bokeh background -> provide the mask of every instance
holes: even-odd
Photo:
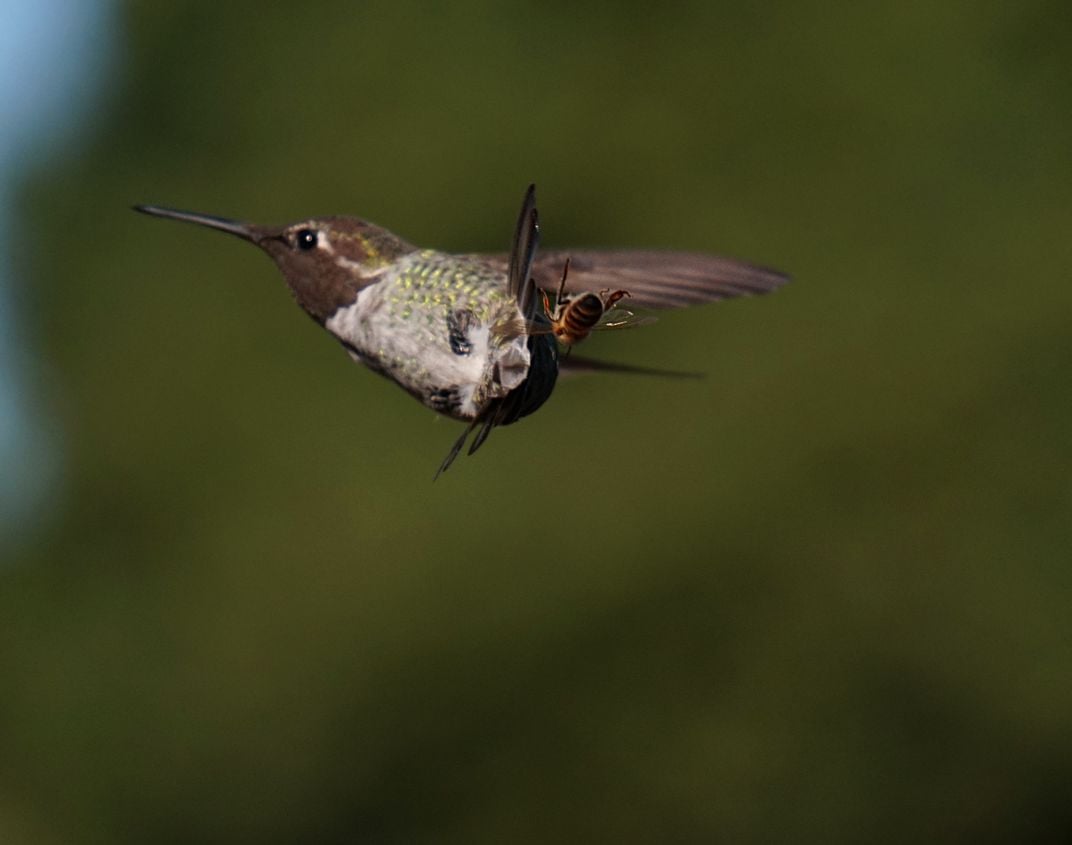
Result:
[[[34,42],[3,42],[41,60],[7,79],[19,91],[42,79],[69,93],[4,175],[5,496],[0,573],[0,841],[7,843],[745,841],[1068,841],[1072,834],[1072,278],[1072,17],[1060,3],[344,3],[57,3]],[[432,484],[431,475],[459,430],[349,358],[294,306],[270,261],[237,240],[132,214],[129,205],[146,201],[271,223],[330,213],[359,213],[420,244],[458,251],[506,250],[522,191],[537,182],[546,245],[675,247],[733,254],[789,270],[796,280],[775,295],[666,314],[654,327],[591,339],[586,354],[633,363],[707,371],[702,383],[606,376],[563,383],[550,403]]]

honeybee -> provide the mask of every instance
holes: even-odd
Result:
[[[589,291],[571,295],[565,294],[565,285],[571,263],[567,257],[553,308],[547,292],[542,292],[545,315],[551,325],[544,327],[530,327],[530,333],[552,333],[560,343],[567,347],[571,347],[586,339],[592,330],[631,328],[654,323],[656,318],[652,316],[639,316],[624,308],[614,308],[615,304],[630,294],[624,290],[603,290],[598,293]]]

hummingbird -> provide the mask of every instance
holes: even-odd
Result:
[[[439,467],[435,477],[449,468],[475,430],[468,454],[474,454],[495,427],[508,425],[536,411],[552,394],[561,368],[580,371],[653,372],[644,368],[598,362],[574,356],[561,360],[549,316],[540,306],[540,291],[578,298],[615,287],[628,294],[632,306],[657,309],[678,308],[737,296],[767,293],[789,280],[782,272],[729,258],[697,253],[633,250],[537,251],[540,229],[533,184],[524,195],[509,254],[454,254],[419,248],[374,223],[350,216],[317,217],[282,226],[263,226],[211,215],[151,205],[135,205],[134,210],[153,216],[187,222],[229,233],[261,248],[275,261],[298,305],[341,344],[351,358],[393,381],[434,411],[467,424]],[[568,260],[569,278],[561,272]]]

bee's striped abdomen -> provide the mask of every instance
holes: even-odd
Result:
[[[560,322],[564,334],[584,336],[598,323],[604,312],[603,302],[598,295],[587,293],[575,300],[569,302],[562,315]]]

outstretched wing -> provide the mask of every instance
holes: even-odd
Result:
[[[536,287],[532,283],[531,274],[539,238],[538,212],[535,203],[535,184],[530,184],[524,196],[516,227],[507,269],[508,295],[515,299],[524,318],[529,321],[535,313],[536,297]]]
[[[604,361],[571,354],[559,362],[560,375],[571,376],[595,373],[606,373],[640,375],[675,378],[700,379],[705,377],[705,373],[694,371],[686,371],[647,367]]]
[[[631,305],[641,308],[658,309],[680,308],[734,297],[765,294],[788,282],[789,276],[776,270],[747,263],[736,259],[699,253],[649,250],[559,250],[541,252],[532,263],[532,274],[538,287],[549,292],[556,291],[561,280],[562,268],[568,257],[571,262],[565,289],[568,294],[619,288],[629,292]],[[501,254],[485,256],[506,269],[507,258]]]

